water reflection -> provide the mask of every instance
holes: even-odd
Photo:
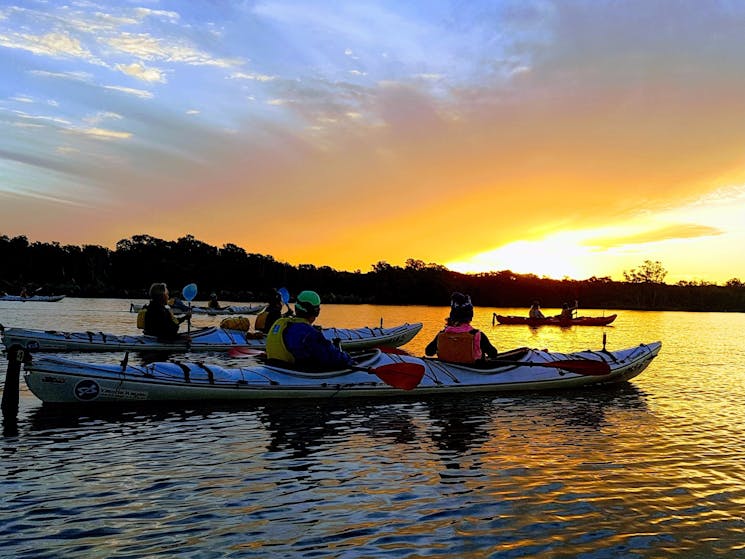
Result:
[[[458,455],[466,453],[474,447],[488,439],[489,433],[487,426],[494,406],[494,397],[479,396],[481,397],[471,397],[441,398],[431,399],[426,402],[428,414],[431,419],[434,429],[431,435],[432,440],[440,450],[446,453]]]
[[[269,438],[267,445],[267,451],[271,453],[278,452],[291,451],[287,457],[293,459],[292,469],[307,469],[307,463],[297,460],[307,458],[319,447],[320,442],[336,434],[338,426],[344,421],[344,417],[349,411],[326,402],[316,403],[312,402],[298,403],[273,402],[262,406],[259,412],[259,420],[266,430]]]
[[[540,394],[532,396],[533,402],[542,403],[541,407],[550,417],[567,426],[585,428],[592,430],[599,430],[607,425],[607,416],[617,411],[645,411],[647,407],[645,393],[633,384],[619,384],[619,385],[587,387],[579,392]]]

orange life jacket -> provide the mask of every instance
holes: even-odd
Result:
[[[440,360],[456,363],[473,363],[481,357],[480,347],[477,351],[477,334],[480,339],[480,331],[473,329],[466,332],[453,332],[446,329],[438,334],[437,339],[437,354]]]

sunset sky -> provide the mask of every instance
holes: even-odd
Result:
[[[667,282],[745,279],[745,2],[684,0],[334,2],[310,1],[0,1],[0,235],[25,235],[32,241],[105,245],[142,233],[170,240],[189,234],[216,247],[231,243],[285,262],[366,271],[379,260],[402,266],[410,258],[472,272],[505,270],[557,277],[622,276],[646,260],[659,260],[668,271]]]

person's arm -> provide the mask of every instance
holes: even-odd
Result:
[[[435,356],[437,352],[438,340],[439,332],[430,343],[426,346],[425,351],[425,355],[428,356]]]
[[[296,327],[288,328],[285,332],[285,341],[295,358],[297,363],[319,369],[331,369],[339,367],[347,367],[356,365],[354,359],[347,353],[337,348],[328,340],[324,337],[321,331],[310,326],[303,329],[299,339],[290,347],[288,336],[297,333]]]
[[[498,355],[498,350],[492,344],[486,335],[481,331],[480,340],[480,348],[485,357],[492,358],[496,358]]]

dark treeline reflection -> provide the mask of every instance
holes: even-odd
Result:
[[[469,292],[478,306],[511,307],[529,307],[532,300],[539,299],[543,307],[560,307],[562,303],[578,300],[582,308],[722,311],[745,311],[745,284],[734,278],[724,285],[690,282],[669,285],[660,281],[659,266],[656,274],[628,273],[624,282],[614,281],[607,277],[593,277],[583,280],[556,280],[504,270],[477,274],[463,274],[449,270],[441,265],[410,258],[403,267],[391,265],[382,260],[372,265],[369,271],[338,271],[330,267],[307,264],[296,266],[277,261],[272,256],[250,253],[233,243],[217,248],[188,235],[171,242],[144,234],[118,241],[114,250],[95,245],[62,245],[58,243],[29,242],[25,236],[10,237],[2,235],[0,239],[0,291],[17,295],[24,286],[29,293],[52,294],[85,297],[115,297],[144,298],[151,282],[166,281],[174,292],[188,283],[197,282],[201,297],[214,290],[221,299],[238,301],[265,300],[271,289],[284,286],[293,294],[303,289],[315,289],[326,302],[351,303],[445,305],[454,290]]]

